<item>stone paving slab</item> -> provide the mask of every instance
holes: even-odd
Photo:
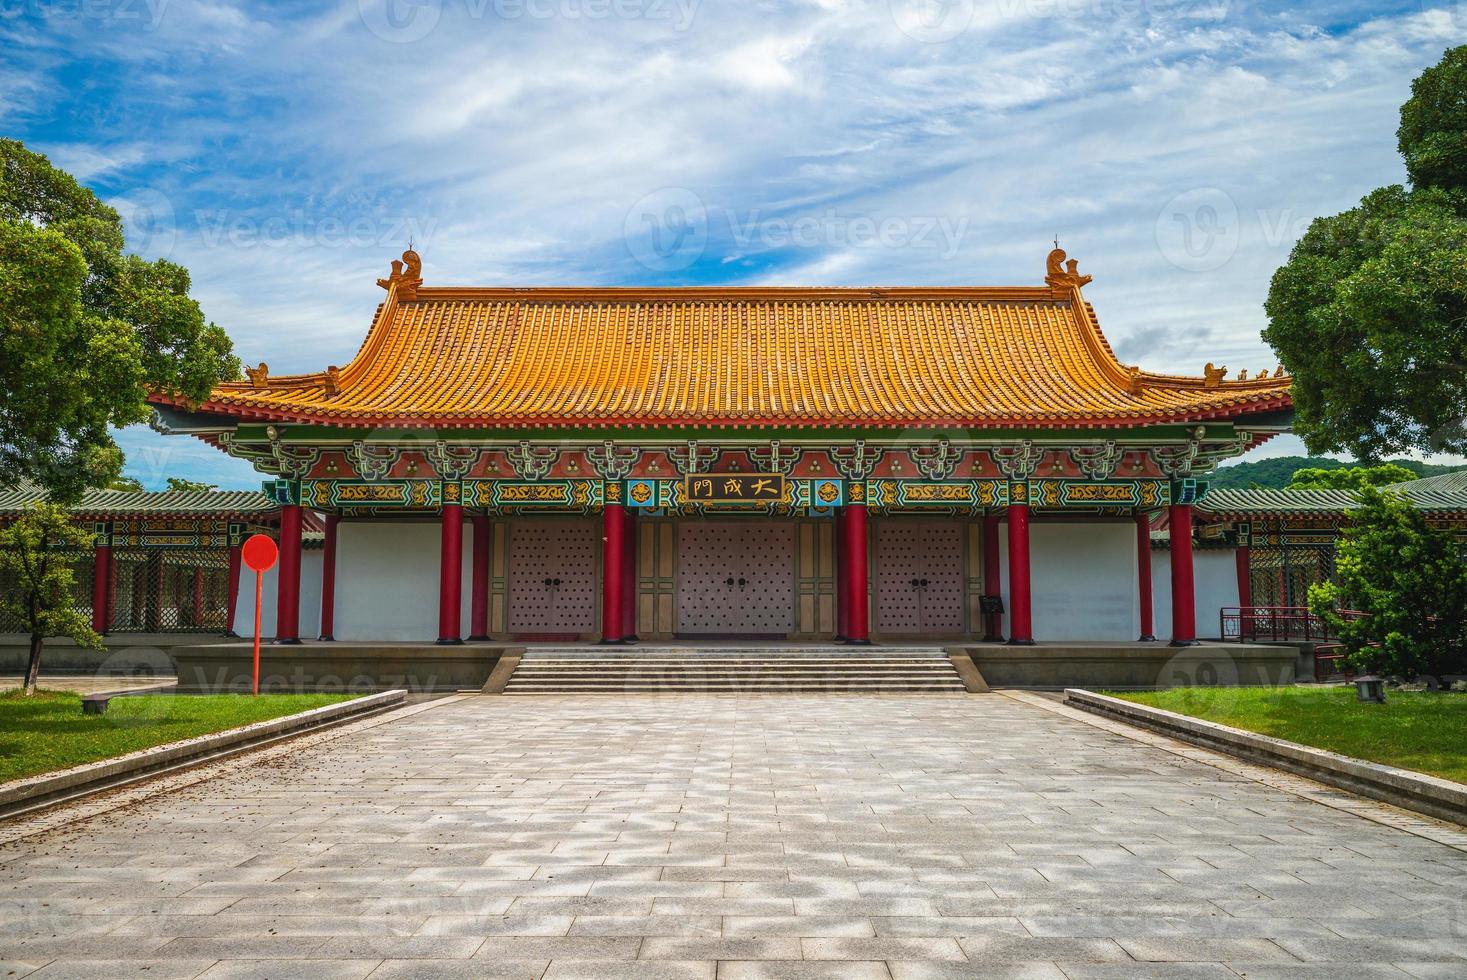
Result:
[[[448,977],[953,978],[1467,977],[1467,850],[1413,818],[1398,824],[1375,803],[1363,809],[1335,791],[1219,763],[1189,747],[1117,725],[1097,726],[1018,697],[457,698],[426,704],[193,772],[190,778],[5,823],[0,829],[0,977]]]

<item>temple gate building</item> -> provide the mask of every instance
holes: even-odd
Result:
[[[410,249],[379,284],[387,293],[354,360],[313,374],[274,376],[263,363],[196,406],[153,395],[161,430],[196,436],[266,473],[265,493],[279,505],[281,555],[272,616],[277,643],[301,640],[301,514],[325,514],[320,634],[342,640],[458,642],[752,637],[866,642],[924,639],[1135,642],[1156,633],[1150,530],[1163,513],[1175,534],[1156,590],[1167,595],[1164,642],[1194,643],[1199,620],[1238,595],[1198,597],[1192,545],[1193,507],[1213,466],[1289,428],[1291,382],[1278,371],[1232,377],[1210,364],[1197,378],[1158,374],[1118,362],[1081,290],[1089,280],[1055,248],[1042,285],[992,288],[478,288],[424,285],[419,257]]]

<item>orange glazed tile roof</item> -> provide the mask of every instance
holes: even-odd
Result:
[[[317,374],[271,378],[264,366],[250,370],[251,380],[222,384],[200,409],[248,419],[367,426],[505,427],[642,425],[948,427],[1117,427],[1238,417],[1289,407],[1289,378],[1268,376],[1234,381],[1149,374],[1118,364],[1076,282],[1029,288],[583,288],[422,288],[396,273],[366,339],[352,363]]]

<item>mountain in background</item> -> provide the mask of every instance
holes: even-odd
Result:
[[[1287,456],[1236,464],[1219,468],[1205,477],[1210,489],[1254,488],[1282,489],[1288,486],[1295,470],[1307,468],[1336,469],[1359,465],[1328,458]],[[1409,459],[1394,459],[1383,461],[1403,467],[1424,478],[1467,468],[1459,465],[1431,464]]]

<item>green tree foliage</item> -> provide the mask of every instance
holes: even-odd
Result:
[[[180,478],[170,477],[167,480],[167,489],[171,491],[202,492],[216,490],[217,485]]]
[[[1295,472],[1301,469],[1340,469],[1356,465],[1327,457],[1313,457],[1288,456],[1270,458],[1221,466],[1207,477],[1210,489],[1252,488],[1283,489],[1291,483]],[[1386,461],[1390,465],[1398,466],[1411,474],[1406,480],[1434,476],[1463,469],[1459,466],[1424,463],[1415,459],[1400,458]]]
[[[1467,94],[1467,44],[1447,51],[1440,63],[1413,81],[1411,98],[1402,106],[1400,126],[1397,133],[1399,151],[1405,160],[1408,176],[1415,187],[1467,188]]]
[[[1350,514],[1350,524],[1342,533],[1336,560],[1337,581],[1316,584],[1309,589],[1309,606],[1341,639],[1357,669],[1410,679],[1422,675],[1439,678],[1467,673],[1467,563],[1453,534],[1428,527],[1423,515],[1397,494],[1365,486],[1360,492],[1361,506]],[[1347,609],[1364,615],[1341,615]]]
[[[190,295],[188,271],[164,259],[149,261],[124,252],[123,228],[118,214],[69,176],[14,140],[0,140],[0,294],[6,298],[0,305],[0,485],[32,480],[61,502],[76,498],[87,486],[106,486],[120,471],[122,456],[111,436],[111,428],[146,420],[145,391],[149,387],[191,400],[202,400],[218,381],[238,377],[239,366],[225,332],[206,320]]]
[[[36,686],[44,642],[47,637],[67,637],[83,647],[102,648],[101,638],[93,631],[87,618],[72,607],[74,577],[72,562],[76,552],[88,552],[92,546],[89,535],[72,524],[65,509],[50,503],[39,503],[27,509],[21,517],[0,531],[0,579],[7,583],[0,595],[0,608],[24,623],[31,639],[25,682],[25,695],[33,694]]]
[[[1332,489],[1358,491],[1366,487],[1382,487],[1417,479],[1413,471],[1392,463],[1385,463],[1373,466],[1354,466],[1329,469],[1323,468],[1302,468],[1295,471],[1287,488],[1291,490],[1316,489]]]
[[[1415,81],[1411,99],[1403,106],[1399,143],[1413,181],[1412,187],[1390,186],[1371,192],[1353,210],[1315,220],[1273,278],[1265,307],[1270,322],[1263,336],[1293,375],[1297,430],[1312,452],[1347,451],[1361,459],[1378,459],[1382,453],[1410,448],[1460,452],[1467,448],[1467,245],[1467,188],[1464,143],[1467,138],[1467,45],[1447,52],[1442,61]]]
[[[139,480],[131,477],[120,476],[113,479],[106,484],[105,489],[116,491],[143,491],[145,488]]]

